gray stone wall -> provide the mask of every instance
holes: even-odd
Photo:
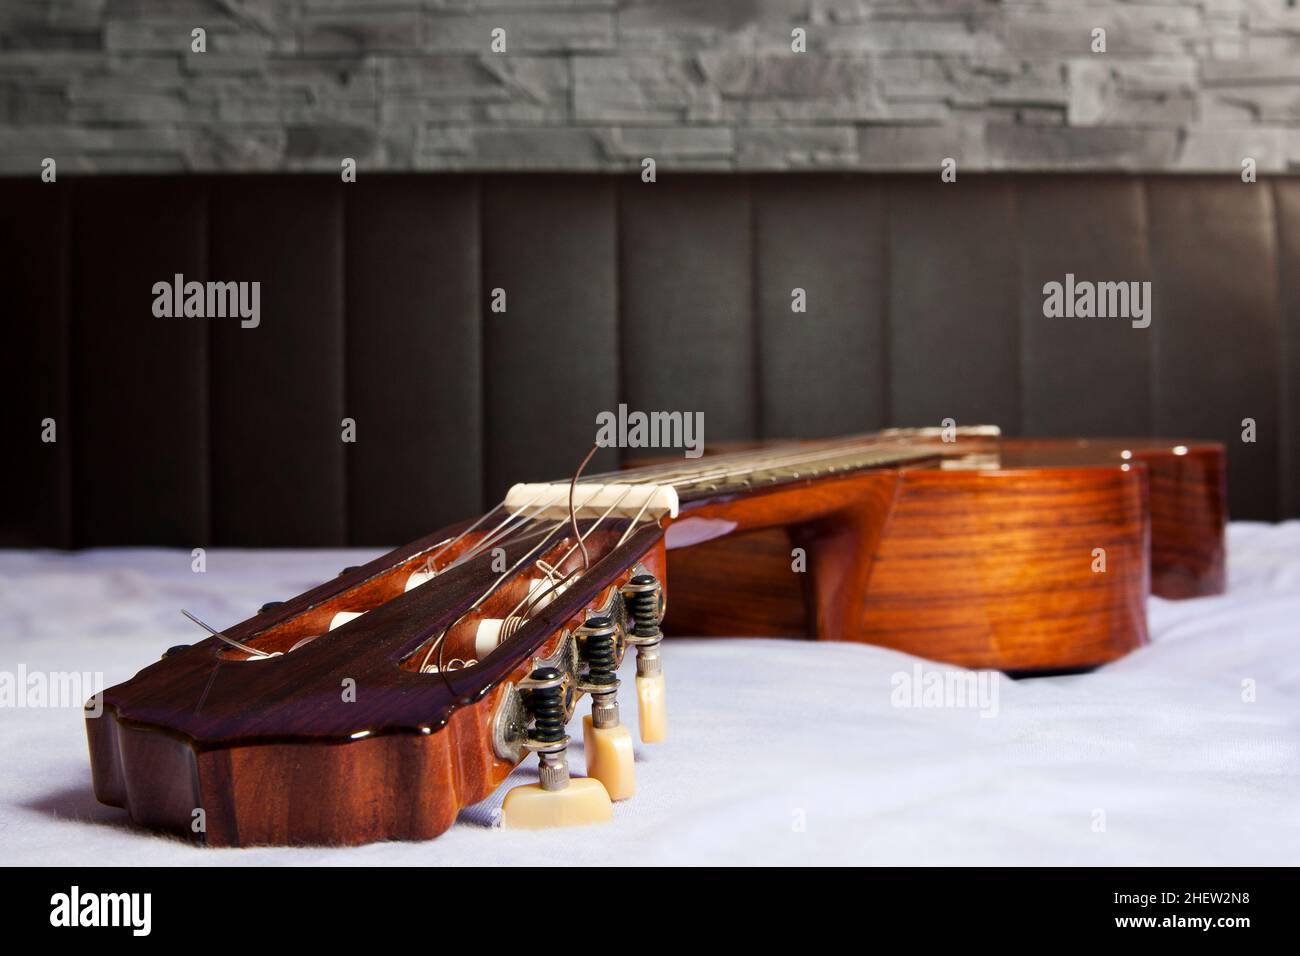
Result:
[[[354,157],[360,170],[489,169],[633,170],[649,155],[664,169],[932,169],[951,156],[965,169],[1235,170],[1250,156],[1262,172],[1300,168],[1300,7],[1295,0],[694,0],[0,0],[0,173],[37,173],[44,156],[57,159],[59,171],[339,170],[341,157]],[[206,52],[191,51],[193,29],[206,30]],[[806,30],[806,52],[792,52],[794,29]],[[1092,52],[1097,28],[1106,30],[1106,53]],[[496,29],[504,30],[505,53],[491,50]]]

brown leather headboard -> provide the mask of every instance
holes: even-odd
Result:
[[[1228,443],[1232,516],[1271,519],[1300,513],[1300,179],[1280,178],[1248,186],[1231,177],[1092,175],[923,177],[866,175],[665,175],[653,185],[628,175],[370,175],[346,186],[333,176],[126,177],[0,180],[0,305],[5,315],[1,545],[327,546],[397,544],[480,509],[513,482],[568,474],[590,445],[600,409],[703,410],[706,440],[823,435],[895,425],[990,422],[1012,434],[1196,436]],[[1069,273],[1086,280],[1152,281],[1153,323],[1143,330],[1121,319],[1045,318],[1042,286]],[[154,317],[152,286],[178,273],[187,279],[261,282],[261,326],[243,330],[236,319]],[[807,290],[807,313],[791,312],[793,288]],[[489,311],[494,288],[506,290],[506,313]],[[41,442],[43,419],[55,419],[57,443]],[[356,442],[341,441],[343,418],[356,420]],[[1255,419],[1256,442],[1242,442],[1242,419]]]

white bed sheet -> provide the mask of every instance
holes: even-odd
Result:
[[[771,640],[672,640],[665,647],[671,711],[670,741],[654,747],[637,744],[638,795],[617,807],[612,825],[546,832],[510,831],[490,826],[507,786],[534,776],[533,761],[436,841],[343,848],[206,849],[136,829],[118,809],[99,806],[92,796],[80,709],[0,708],[0,862],[8,864],[331,864],[439,865],[568,863],[1157,864],[1297,864],[1300,853],[1300,522],[1280,525],[1234,524],[1229,528],[1230,588],[1222,598],[1150,603],[1152,645],[1090,675],[998,682],[997,716],[985,717],[979,708],[904,708],[893,705],[895,674],[913,674],[917,658],[869,646]],[[107,685],[124,680],[168,646],[201,637],[178,613],[184,606],[219,627],[242,620],[264,601],[295,594],[376,553],[367,551],[209,551],[206,574],[193,574],[189,552],[151,549],[78,552],[0,552],[0,671],[99,671]],[[1243,681],[1254,681],[1254,701],[1243,700]],[[582,772],[581,733],[571,761]]]

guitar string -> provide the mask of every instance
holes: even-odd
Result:
[[[762,463],[780,463],[789,459],[782,456],[780,449],[756,449],[749,451],[713,456],[710,463],[714,470],[701,473],[697,467],[685,467],[672,463],[616,472],[600,473],[577,483],[585,485],[602,484],[595,479],[607,477],[623,477],[625,481],[612,483],[638,485],[663,482],[655,479],[689,476],[700,481],[758,469],[758,465],[746,470],[718,471],[718,466],[726,462],[734,462],[756,458]],[[790,446],[801,453],[799,460],[807,460],[807,456],[822,456],[827,450],[862,442],[864,438],[856,436],[851,438],[828,439],[812,443],[802,443]],[[486,520],[486,514],[430,556],[430,561],[457,543]],[[511,533],[493,538],[491,534],[459,558],[471,558],[484,550],[490,540],[511,539]],[[514,512],[503,525],[516,517],[539,497],[540,492]],[[529,522],[525,519],[517,524],[512,531],[519,531],[527,527]],[[506,506],[504,501],[494,507],[490,514]]]
[[[831,454],[847,447],[865,451],[878,446],[890,447],[902,444],[907,438],[926,437],[921,429],[899,429],[890,431],[765,448],[714,456],[709,460],[713,470],[702,471],[697,467],[668,463],[597,474],[580,483],[585,485],[598,484],[601,478],[621,478],[625,480],[613,484],[627,484],[670,483],[686,487],[754,472],[768,466],[780,467],[827,460]],[[743,462],[750,467],[728,468],[722,466]],[[678,477],[689,478],[684,482],[664,481]],[[528,522],[522,522],[517,528],[525,527]]]
[[[439,661],[442,661],[442,648],[445,644],[445,639],[449,631],[480,606],[500,585],[506,578],[511,577],[523,563],[550,540],[549,534],[513,565],[502,572],[498,576],[479,596],[471,606],[442,631],[426,653],[420,668],[423,673],[435,647],[439,648]],[[629,493],[630,489],[612,503],[587,531],[577,536],[577,541],[556,564],[561,566],[573,553],[577,548],[584,545],[586,540]],[[566,523],[571,522],[576,530],[576,517],[571,497],[569,504],[569,514],[564,518],[549,527],[549,531],[553,532]],[[552,505],[547,504],[542,506],[542,510]]]
[[[799,452],[836,447],[853,446],[893,445],[902,443],[910,439],[929,440],[939,434],[939,429],[923,428],[894,428],[848,436],[804,442],[793,442],[780,446],[759,448],[711,456],[709,460],[717,464],[732,463],[754,457],[774,456],[778,458],[783,450],[793,450]],[[651,475],[660,472],[682,472],[681,467],[673,463],[637,467],[635,473]],[[986,430],[986,426],[964,426],[956,429],[958,435],[964,434],[970,437],[997,437],[998,432]],[[628,474],[630,469],[597,474],[594,478],[610,478]]]
[[[585,553],[585,539],[591,535],[631,492],[631,488],[623,492],[587,530],[577,537],[577,541],[555,564],[556,568],[561,568],[568,559],[581,546]],[[570,509],[569,520],[576,529],[576,514],[570,501]],[[590,568],[588,563],[583,569],[583,574]],[[518,604],[514,610],[518,610]]]
[[[864,438],[840,439],[819,443],[816,449],[810,450],[804,445],[797,446],[803,453],[795,456],[772,452],[759,456],[751,463],[749,468],[717,470],[700,474],[693,468],[677,468],[668,475],[684,474],[692,476],[690,481],[680,483],[683,487],[707,481],[743,474],[749,474],[768,466],[788,467],[796,464],[824,462],[859,457],[851,454],[833,454],[841,449],[852,448],[860,452],[865,444],[869,448],[874,439],[869,436]],[[637,528],[651,501],[648,497],[614,547],[621,546]],[[640,476],[628,484],[644,484],[664,476],[660,473],[650,476]],[[510,613],[515,613],[524,601]],[[626,497],[626,492],[619,500]]]
[[[659,479],[685,476],[688,480],[673,485],[686,487],[752,473],[768,467],[788,467],[808,463],[816,464],[847,459],[851,464],[873,445],[898,445],[905,434],[898,433],[888,436],[865,436],[796,445],[797,455],[785,450],[764,449],[754,453],[714,457],[713,470],[702,472],[693,467],[651,467],[632,474],[614,472],[607,475],[632,479],[615,484],[643,485]],[[569,520],[578,542],[556,563],[561,566],[579,546],[584,554],[584,566],[581,572],[576,568],[556,582],[555,571],[539,558],[534,560],[534,566],[541,566],[548,582],[544,589],[531,589],[503,620],[501,640],[505,640],[530,617],[533,610],[543,598],[585,572],[590,567],[585,540],[630,493],[631,487],[613,503],[585,533],[578,534],[574,494],[582,470],[595,452],[592,448],[569,483]],[[421,666],[423,672],[435,647],[439,656],[438,670],[449,688],[448,667],[444,665],[447,629],[442,631],[426,654]],[[478,608],[504,579],[509,576],[540,547],[540,543],[503,574],[481,595],[470,610]],[[648,497],[614,547],[620,546],[637,528],[650,502]],[[534,521],[528,518],[498,537],[508,541],[513,540]],[[924,457],[914,450],[886,457],[882,463]],[[733,464],[743,459],[750,467],[718,468],[724,462]],[[527,604],[514,629],[509,628],[509,621]],[[478,662],[452,658],[451,665],[460,661],[465,668]],[[558,528],[558,523],[542,530],[552,532]],[[582,483],[586,485],[600,484],[593,479]],[[549,505],[540,507],[533,517],[544,511]],[[481,554],[482,546],[470,550]],[[515,515],[527,508],[527,502]],[[497,529],[505,528],[507,521]]]
[[[556,563],[561,567],[577,548],[582,550],[584,559],[583,574],[591,565],[585,544],[586,540],[627,496],[632,488],[624,492],[585,533],[578,534],[573,498],[577,485],[597,485],[601,477],[624,477],[625,481],[613,483],[637,486],[654,483],[686,488],[748,474],[770,467],[786,467],[853,457],[853,454],[837,455],[840,449],[862,450],[874,444],[898,443],[900,436],[859,436],[716,456],[710,462],[712,470],[671,464],[598,474],[580,482],[581,471],[598,450],[596,446],[588,453],[570,481],[569,521],[578,542]],[[506,506],[505,500],[495,506],[427,557],[423,565],[435,575],[471,560],[495,542],[515,543],[555,531],[561,522],[535,530],[534,524],[550,503],[539,505],[532,514],[515,521],[546,492],[539,492],[517,508],[473,546],[441,570],[434,566],[435,559],[458,543]],[[547,587],[530,600],[531,594],[524,597],[507,616],[507,620],[527,604],[526,617],[541,598],[578,576],[575,570],[565,575],[557,585],[552,574]],[[466,613],[474,611],[545,542],[539,542],[485,590]],[[651,501],[648,497],[614,546],[621,546],[639,526]],[[194,619],[217,637],[259,659],[271,655],[235,641]],[[296,650],[318,635],[311,635],[292,646],[289,651]],[[749,467],[718,467],[724,464],[736,465],[742,462]],[[445,629],[435,644],[442,645],[446,634]],[[427,653],[421,669],[428,663]]]
[[[800,464],[813,463],[847,457],[853,457],[853,453],[868,452],[878,446],[891,447],[893,442],[874,442],[870,439],[852,439],[821,445],[813,450],[801,451],[796,454],[773,454],[749,463],[749,467],[717,469],[689,475],[689,480],[682,482],[671,482],[676,486],[688,487],[770,468],[788,467]],[[841,450],[852,450],[846,454]]]
[[[707,457],[710,463],[737,462],[757,456],[767,456],[775,454],[782,448],[805,448],[855,440],[857,436],[851,437],[842,436],[834,439],[819,439],[809,442],[793,442],[783,446],[769,446],[724,453]],[[652,477],[665,472],[672,473],[694,470],[683,466],[674,461],[638,466],[634,469],[622,469],[596,474],[590,477],[601,479],[615,478],[632,472]]]
[[[825,459],[831,451],[856,443],[857,439],[818,442],[813,450],[801,445],[796,447],[802,454],[792,456],[782,450],[763,449],[761,453],[745,455],[751,466],[745,469],[701,471],[696,467],[674,466],[670,469],[655,469],[653,474],[637,474],[631,481],[618,483],[634,486],[650,483],[657,478],[684,475],[690,476],[693,480],[682,484],[694,484],[700,481],[737,474],[750,473],[773,463],[793,463]],[[589,566],[589,558],[586,554],[585,541],[632,491],[631,486],[611,504],[585,533],[577,533],[576,510],[573,506],[573,494],[582,470],[597,450],[594,446],[584,459],[570,482],[569,521],[575,532],[576,543],[555,563],[560,568],[579,547],[584,553],[584,572]],[[540,547],[539,543],[483,591],[469,609],[440,633],[427,650],[420,667],[422,673],[426,670],[430,658],[436,650],[439,656],[439,673],[442,669],[447,634],[479,606]],[[526,594],[504,618],[502,627],[527,604],[529,614],[543,596],[552,592],[559,586],[552,581],[538,596]],[[540,506],[532,517],[523,521],[514,529],[502,533],[509,522],[504,522],[488,536],[496,534],[498,540],[509,541],[550,505]],[[649,504],[648,498],[628,526],[616,546],[621,545],[638,526]],[[470,559],[468,553],[459,557],[447,569]],[[535,495],[525,505],[515,511],[511,518],[519,514],[539,496]],[[576,571],[566,575],[561,583],[566,583],[576,576]],[[474,550],[480,554],[485,546],[481,541]],[[548,532],[556,530],[556,524],[543,529]],[[595,480],[581,483],[587,485],[599,484]]]
[[[519,621],[515,629],[527,620],[540,598],[589,569],[589,559],[584,542],[633,490],[631,486],[611,504],[585,533],[578,534],[573,494],[582,470],[598,449],[594,447],[583,460],[570,482],[569,519],[577,541],[555,564],[560,568],[580,547],[584,556],[583,572],[571,571],[558,586],[552,579],[542,593],[534,597],[530,590],[502,620],[500,640],[509,639],[508,623],[513,617]],[[804,453],[796,456],[782,455],[771,450],[757,457],[748,469],[716,470],[697,476],[697,469],[676,467],[667,474],[686,474],[694,476],[694,480],[683,484],[693,484],[716,477],[751,473],[774,463],[789,464],[828,459],[833,450],[855,444],[857,438],[819,443],[816,450],[809,450],[804,446],[797,446]],[[533,552],[531,551],[501,574],[458,619],[442,631],[427,651],[419,670],[424,671],[435,648],[438,652],[438,672],[442,674],[446,638],[451,629],[482,604],[505,578],[513,574]],[[614,547],[621,545],[636,529],[650,502],[648,497]],[[662,475],[638,475],[633,481],[612,484],[645,485]],[[525,604],[529,607],[522,616],[515,617]],[[599,484],[591,480],[582,484]]]
[[[262,651],[228,636],[212,627],[187,610],[182,608],[181,613],[187,618],[227,644],[258,659],[265,658],[278,655],[273,653]]]
[[[894,429],[832,439],[827,439],[715,456],[709,458],[715,467],[755,459],[760,463],[769,463],[777,465],[799,463],[824,456],[826,452],[847,448],[857,448],[864,451],[876,447],[901,447],[910,439],[924,442],[932,437],[926,429]],[[709,473],[693,474],[697,470],[672,464],[664,464],[636,469],[635,474],[646,474],[649,480],[680,475],[689,475],[700,480],[709,480],[715,476]],[[726,476],[758,470],[757,466],[749,468],[723,468],[720,474]],[[966,430],[974,437],[986,437],[980,426],[971,426]],[[629,473],[625,472],[612,472],[593,477],[614,477]]]
[[[786,458],[770,449],[730,456],[714,456],[713,471],[700,473],[695,467],[655,466],[636,470],[635,475],[613,472],[595,476],[580,484],[595,485],[598,477],[624,477],[631,480],[616,483],[632,486],[666,482],[655,480],[689,475],[689,480],[679,483],[684,487],[742,474],[750,474],[771,463],[792,464],[825,459],[828,450],[860,441],[855,438],[818,442],[814,450],[808,450],[807,445],[798,446],[805,454]],[[505,507],[505,500],[485,513],[427,557],[422,565],[427,573],[438,574],[471,560],[495,541],[518,543],[520,534],[531,527],[550,504],[545,503],[511,528],[512,523],[546,492],[539,492],[517,508],[472,547],[441,570],[436,567],[435,560]],[[592,446],[570,481],[568,517],[576,542],[557,563],[560,568],[578,548],[583,552],[583,574],[591,567],[585,541],[631,492],[631,486],[601,515],[585,533],[579,533],[574,498],[581,474],[600,446]],[[279,656],[279,652],[265,652],[229,637],[182,608],[182,614],[220,640],[255,659]],[[465,613],[472,613],[492,594],[504,579],[512,574],[546,542],[544,538],[494,581]],[[580,574],[574,569],[556,585],[553,574],[548,573],[549,586],[533,600],[528,593],[507,616],[506,621],[527,604],[526,618],[539,599]],[[639,525],[651,501],[648,497],[614,546],[621,546]],[[719,460],[752,460],[751,468],[718,469]],[[321,635],[308,635],[289,647],[291,653]],[[557,530],[563,521],[534,532],[544,535]],[[449,628],[444,630],[433,644],[442,647]],[[432,645],[420,666],[423,671],[433,650]]]
[[[686,486],[760,470],[764,465],[796,464],[825,458],[828,452],[836,448],[850,445],[859,439],[840,439],[818,443],[814,449],[810,450],[804,445],[795,446],[802,452],[796,457],[781,454],[766,448],[756,455],[757,459],[748,469],[717,470],[717,459],[731,460],[731,456],[716,456],[713,470],[701,472],[698,468],[673,465],[666,472],[658,469],[662,466],[655,466],[651,472],[643,472],[639,470],[632,474],[615,472],[606,474],[615,477],[625,476],[627,480],[612,484],[624,484],[641,485],[653,483],[668,483],[655,480],[680,476],[689,476],[691,480],[680,484]],[[481,541],[451,564],[444,571],[481,553],[493,541],[512,540],[514,534],[528,528],[530,519],[525,519],[504,533],[489,536]],[[511,516],[511,520],[531,503],[537,500],[540,495],[535,495]],[[572,483],[589,486],[599,484],[593,476],[590,480]],[[472,529],[467,529],[457,539],[461,538]],[[744,457],[753,457],[755,453],[746,453]],[[456,542],[453,541],[440,550],[444,550]],[[497,526],[499,530],[504,526]]]
[[[462,559],[468,560],[477,553],[481,553],[503,530],[522,513],[534,504],[546,492],[539,492],[521,505],[482,539],[473,546],[467,552],[451,562],[442,571],[448,570],[459,563],[463,563]],[[504,500],[492,510],[502,509],[507,505]],[[462,536],[470,530],[466,529]],[[440,551],[446,551],[445,547]],[[525,519],[524,524],[529,520]],[[438,573],[435,569],[434,574]]]
[[[495,581],[484,590],[471,606],[438,635],[434,643],[439,649],[439,661],[442,661],[447,634],[467,616],[477,610],[500,585],[506,579],[514,574],[531,555],[549,540],[548,536],[505,571],[500,573]],[[630,493],[632,489],[628,487],[593,523],[585,532],[575,534],[577,540],[556,563],[556,567],[561,567],[580,547],[585,551],[585,541],[604,521]],[[557,528],[565,523],[571,523],[573,528],[577,529],[576,514],[571,496],[569,503],[568,515],[553,527]],[[425,657],[420,669],[422,673],[433,650],[432,645]],[[515,610],[528,600],[526,595]],[[502,628],[511,615],[507,615],[503,620]],[[589,460],[595,449],[584,460],[584,464]],[[588,567],[583,567],[584,574]]]
[[[862,452],[858,450],[837,454],[824,454],[810,455],[797,458],[777,459],[770,462],[759,463],[749,468],[709,473],[683,483],[677,487],[688,488],[703,485],[715,484],[731,478],[753,474],[754,472],[779,468],[791,468],[805,464],[814,465],[813,473],[817,474],[815,466],[828,464],[833,462],[846,461],[849,468],[855,462],[862,462]],[[863,463],[864,467],[903,460],[930,457],[917,451],[900,451],[892,455],[881,453],[881,458]],[[796,472],[792,477],[797,478],[802,476]]]
[[[875,446],[900,444],[906,438],[917,436],[910,432],[901,432],[896,434],[872,433],[764,448],[709,457],[709,462],[715,471],[720,470],[726,473],[736,473],[754,469],[725,467],[734,464],[764,463],[781,464],[798,458],[821,457],[830,452],[853,447],[868,449]],[[645,474],[650,481],[656,478],[670,478],[676,475],[696,475],[699,469],[669,463],[636,469],[636,474]],[[597,477],[616,477],[621,474],[628,474],[626,470],[622,472],[611,472]]]
[[[560,567],[580,548],[585,548],[585,541],[605,520],[631,492],[630,487],[612,503],[592,524],[586,531],[576,534],[576,542],[556,561],[556,567]],[[496,580],[489,585],[473,604],[467,609],[466,614],[471,613],[483,604],[492,593],[509,577],[537,550],[544,544],[545,540],[527,553],[512,566],[499,574]],[[553,530],[566,523],[570,523],[576,529],[576,513],[571,499],[569,506],[569,514],[552,528]]]
[[[582,552],[584,567],[584,571],[590,567],[590,557],[586,547],[584,538],[579,535],[574,498],[576,487],[582,472],[600,447],[598,444],[593,444],[592,448],[582,460],[570,481],[568,497],[568,510],[573,534],[577,539]]]
[[[446,542],[436,551],[426,557],[423,569],[426,573],[436,573],[437,569],[434,563],[435,559],[447,550],[458,543],[487,520],[490,516],[503,508],[505,504],[503,500],[453,538]]]
[[[498,577],[497,581],[469,608],[443,629],[430,645],[420,666],[419,671],[424,672],[435,649],[439,648],[444,643],[448,633],[482,603],[500,581],[502,577]],[[517,562],[515,568],[547,543],[551,539],[549,534],[545,536]],[[556,522],[551,529],[552,533],[564,524],[564,520]],[[512,573],[513,568],[502,572],[502,576]]]
[[[655,465],[592,476],[594,478],[623,478],[624,482],[615,481],[609,483],[662,484],[679,484],[674,478],[687,477],[692,480],[680,484],[687,485],[718,477],[744,473],[757,470],[766,465],[774,465],[823,457],[828,453],[842,447],[849,447],[870,441],[870,437],[856,436],[851,438],[831,439],[715,456],[711,456],[703,470],[697,466],[684,466],[673,463]],[[751,467],[729,468],[725,466],[737,464],[748,465]]]

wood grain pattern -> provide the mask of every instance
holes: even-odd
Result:
[[[439,588],[422,587],[403,593],[292,654],[256,661],[232,659],[225,645],[211,638],[174,657],[165,658],[104,693],[102,716],[86,718],[95,791],[100,802],[126,808],[138,824],[192,836],[218,846],[273,844],[352,844],[384,839],[428,839],[447,829],[461,808],[488,795],[514,766],[496,757],[490,743],[490,720],[506,682],[520,680],[534,659],[552,652],[560,634],[641,562],[657,574],[664,574],[660,529],[651,524],[593,562],[589,572],[476,668],[445,675],[417,673],[400,665],[461,613],[495,574],[487,561],[464,565],[441,574]],[[230,636],[263,649],[281,646],[302,628],[299,617],[328,619],[320,609],[361,602],[363,596],[392,589],[411,562],[407,547],[293,600],[294,612],[280,608],[226,631]],[[423,540],[420,554],[449,535],[442,531]],[[343,681],[355,681],[355,701],[343,700]],[[504,600],[484,605],[484,616],[500,613]],[[202,809],[206,829],[194,831],[195,811]],[[520,554],[508,548],[508,563]]]
[[[819,639],[870,642],[955,664],[1030,672],[1093,666],[1118,657],[1146,641],[1145,601],[1150,590],[1173,597],[1212,593],[1223,587],[1224,452],[1206,443],[1023,440],[971,443],[950,457],[927,448],[905,465],[817,473],[802,464],[767,483],[701,483],[684,490],[678,517],[641,526],[622,540],[625,520],[593,530],[586,573],[484,660],[464,670],[429,675],[418,666],[432,639],[445,631],[450,655],[466,656],[478,618],[505,616],[528,591],[524,574],[500,575],[486,554],[450,568],[446,563],[484,535],[463,523],[414,542],[228,630],[229,637],[280,656],[255,661],[212,638],[151,665],[103,694],[103,715],[86,719],[95,790],[100,801],[125,808],[139,824],[192,836],[213,845],[326,844],[429,838],[448,828],[461,808],[488,795],[513,768],[491,748],[490,723],[507,681],[515,681],[642,563],[670,587],[668,626],[698,634],[802,633]],[[505,542],[507,567],[533,554],[576,570],[567,526],[535,542]],[[446,549],[434,581],[405,592],[406,577]],[[329,620],[339,610],[366,610],[364,615],[328,633]],[[801,573],[790,551],[798,547],[808,563]],[[480,605],[476,599],[497,579],[500,586]],[[302,637],[323,635],[291,652]]]
[[[790,513],[779,498],[756,497],[741,511],[711,503],[688,511],[686,521],[769,510],[768,518],[749,518],[728,536],[672,551],[673,591],[665,626],[669,634],[782,636],[865,641],[969,666],[1025,671],[1089,667],[1115,658],[1146,642],[1145,603],[1147,592],[1174,598],[1219,593],[1224,583],[1225,474],[1223,448],[1213,443],[1137,440],[1002,440],[997,468],[962,470],[903,468],[891,488],[891,505],[875,530],[856,530],[850,505],[812,517]],[[811,567],[807,576],[791,572],[794,547],[805,547]],[[1093,548],[1106,549],[1106,573],[1093,573]],[[682,529],[668,528],[669,547],[683,540]]]
[[[887,526],[876,549],[870,579],[847,612],[856,627],[852,638],[962,665],[1019,671],[1087,667],[1113,659],[1146,642],[1145,602],[1149,587],[1149,535],[1146,523],[1146,488],[1140,471],[1057,469],[1044,474],[1008,472],[906,472],[902,475]],[[1095,550],[1105,549],[1106,572],[1093,571]],[[934,538],[941,530],[944,544],[935,548]]]

